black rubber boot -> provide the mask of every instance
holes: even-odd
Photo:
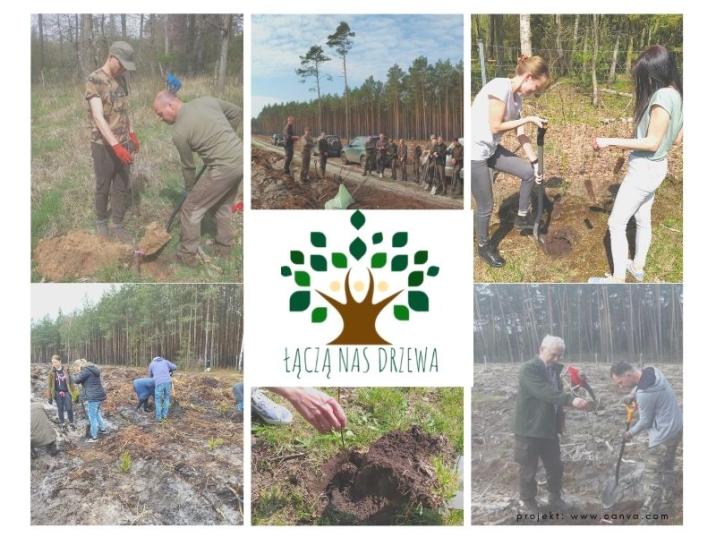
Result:
[[[506,261],[499,253],[492,243],[488,240],[483,243],[478,243],[478,255],[487,262],[490,266],[495,267],[501,267],[505,265]]]
[[[514,228],[518,230],[532,230],[534,223],[534,219],[526,215],[524,216],[517,215],[514,221]]]

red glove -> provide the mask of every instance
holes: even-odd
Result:
[[[127,151],[123,145],[119,144],[114,144],[112,148],[117,158],[126,166],[130,165],[133,161],[132,157],[128,151]]]
[[[138,153],[140,149],[140,143],[137,137],[135,132],[130,132],[129,137],[131,142],[133,146],[134,152]]]

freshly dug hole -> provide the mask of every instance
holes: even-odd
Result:
[[[552,257],[561,257],[569,255],[573,249],[576,237],[571,228],[559,228],[550,230],[544,238],[544,248],[546,253]]]
[[[364,454],[355,450],[348,453],[340,453],[322,466],[327,483],[322,487],[327,499],[326,514],[345,523],[384,524],[393,523],[396,516],[410,506],[420,506],[431,509],[439,508],[443,499],[435,495],[436,481],[431,459],[449,449],[447,442],[443,437],[432,437],[414,426],[410,431],[392,431],[374,442]]]
[[[154,221],[146,226],[143,235],[137,246],[137,251],[146,256],[151,256],[157,252],[167,243],[171,240],[171,236],[166,230],[163,224],[157,221]]]

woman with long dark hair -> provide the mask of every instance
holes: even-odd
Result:
[[[636,127],[634,138],[595,138],[592,149],[597,150],[613,147],[632,150],[629,158],[628,171],[619,189],[609,220],[609,228],[614,271],[604,277],[591,277],[589,283],[624,283],[628,272],[639,282],[644,280],[646,259],[651,240],[651,212],[655,193],[668,171],[667,154],[672,145],[681,143],[683,135],[682,105],[683,101],[682,80],[673,54],[663,45],[654,45],[642,53],[632,69],[635,97],[634,123]],[[633,215],[636,221],[636,245],[633,259],[628,259],[629,250],[625,227]]]

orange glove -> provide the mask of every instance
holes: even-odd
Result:
[[[133,159],[129,152],[127,151],[123,145],[119,144],[114,144],[112,148],[117,158],[126,166],[130,165],[133,161]]]
[[[131,143],[132,143],[134,152],[137,153],[140,151],[140,143],[137,137],[135,132],[130,132],[129,136]]]

